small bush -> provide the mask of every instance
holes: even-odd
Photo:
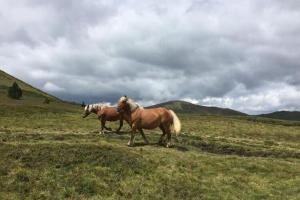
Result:
[[[50,101],[47,97],[45,98],[43,103],[45,104],[49,104],[50,102]]]
[[[16,82],[14,82],[11,87],[8,88],[8,96],[11,98],[15,99],[19,99],[21,98],[23,93],[21,89]]]

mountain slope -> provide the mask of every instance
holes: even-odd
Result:
[[[58,98],[38,89],[30,85],[19,79],[12,76],[1,70],[0,71],[0,106],[1,106],[7,110],[6,106],[13,106],[14,108],[18,107],[20,110],[20,106],[28,108],[32,107],[36,107],[48,109],[61,110],[72,110],[76,109],[77,110],[78,105],[61,100]],[[17,82],[17,83],[22,90],[23,91],[23,95],[21,99],[19,100],[15,100],[8,97],[7,94],[8,88],[14,83],[12,82]],[[50,100],[50,104],[44,104],[45,98],[47,98]]]
[[[285,120],[289,120],[300,121],[300,112],[298,111],[277,111],[279,112],[275,112],[266,114],[263,114],[258,116],[269,118]]]
[[[5,72],[4,71],[0,70],[0,88],[1,90],[5,90],[12,85],[13,82],[17,82],[17,83],[21,88],[24,91],[28,93],[34,93],[36,96],[40,96],[47,97],[54,100],[59,100],[59,99],[40,90],[32,86],[17,78],[12,76],[13,75],[8,74]]]
[[[202,106],[183,101],[169,101],[167,102],[166,102],[158,104],[151,106],[149,106],[149,108],[162,107],[166,107],[166,108],[174,110],[175,112],[184,113],[191,113],[207,115],[211,115],[228,116],[238,115],[243,116],[247,114],[230,109],[223,108],[213,107]]]

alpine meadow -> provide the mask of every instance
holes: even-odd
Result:
[[[217,115],[193,113],[179,113],[179,117],[183,126],[181,134],[173,138],[174,147],[168,148],[156,144],[160,135],[159,130],[144,131],[151,144],[145,145],[140,135],[134,147],[127,147],[126,143],[129,138],[130,127],[126,124],[119,134],[111,132],[103,135],[99,135],[99,123],[95,115],[83,120],[81,116],[83,111],[79,104],[64,102],[11,77],[5,73],[1,71],[0,134],[0,199],[7,199],[300,199],[300,122],[294,121],[287,121],[240,115],[225,116],[221,112]],[[19,100],[12,100],[6,97],[6,89],[15,80],[23,90],[24,96]],[[118,126],[117,121],[107,124],[115,130]],[[42,103],[45,96],[52,100],[48,104]]]
[[[253,200],[300,200],[300,0],[295,0],[175,0],[82,0],[0,0],[0,200]]]

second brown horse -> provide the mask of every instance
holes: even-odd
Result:
[[[119,119],[119,127],[116,131],[118,134],[123,125],[123,118],[121,114],[117,111],[117,108],[108,106],[107,104],[91,104],[86,106],[85,105],[84,111],[83,118],[87,117],[89,114],[93,113],[97,115],[100,122],[101,122],[100,133],[101,134],[105,133],[104,132],[104,129],[110,131],[113,129],[106,127],[106,121],[118,121]]]

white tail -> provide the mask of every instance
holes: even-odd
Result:
[[[178,135],[180,133],[181,129],[181,123],[179,119],[173,110],[169,110],[173,118],[173,122],[172,126],[173,132],[177,133],[175,134]]]

